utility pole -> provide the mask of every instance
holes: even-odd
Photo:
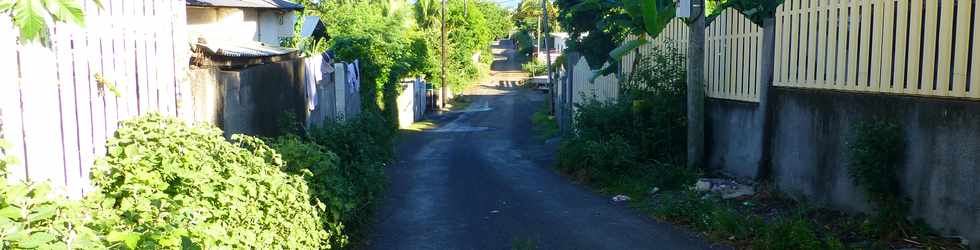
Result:
[[[442,19],[441,26],[441,73],[442,86],[440,98],[441,100],[441,108],[445,108],[447,101],[448,90],[446,67],[446,7],[446,0],[441,0],[442,5],[441,18]]]
[[[550,90],[549,91],[550,95],[554,95],[553,87],[551,64],[551,53],[549,45],[548,36],[550,33],[549,28],[549,18],[547,6],[547,0],[542,0],[542,9],[543,13],[542,17],[542,33],[543,47],[546,52],[546,60],[547,78]]]
[[[704,5],[704,0],[691,0],[691,13],[693,18],[689,24],[689,41],[687,55],[687,117],[688,121],[687,152],[687,165],[690,167],[704,167],[705,149],[705,143],[704,136],[705,132],[704,119],[704,89],[703,85],[704,77],[704,34],[705,28]]]

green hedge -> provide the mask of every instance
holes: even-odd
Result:
[[[229,142],[218,129],[206,126],[191,126],[156,114],[121,122],[115,136],[107,142],[108,155],[96,163],[92,178],[95,188],[81,200],[70,200],[51,193],[45,184],[19,183],[0,183],[0,249],[217,249],[324,249],[342,247],[349,242],[344,223],[360,223],[383,190],[384,177],[382,168],[391,156],[391,132],[386,130],[379,115],[371,115],[314,129],[316,141],[290,135],[271,139],[278,152],[257,138],[237,135]],[[0,168],[9,163],[0,149]]]
[[[393,130],[383,125],[380,115],[369,113],[364,113],[346,122],[334,122],[311,129],[310,136],[306,137],[291,134],[272,139],[270,143],[281,154],[287,163],[286,171],[292,173],[309,173],[306,177],[314,197],[325,204],[327,229],[340,236],[335,238],[335,245],[346,245],[351,237],[358,236],[360,227],[368,222],[373,208],[383,193],[386,182],[383,167],[393,158]]]

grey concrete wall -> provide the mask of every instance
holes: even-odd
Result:
[[[305,93],[303,89],[303,64],[301,59],[261,65],[236,70],[200,69],[191,70],[192,87],[195,111],[195,122],[204,122],[213,124],[223,129],[226,134],[274,135],[279,129],[279,119],[286,112],[297,114],[297,122],[306,121]]]
[[[762,114],[757,110],[760,104],[709,98],[706,103],[706,151],[708,167],[718,170],[737,178],[753,180],[758,177],[760,164],[762,144],[762,125],[758,116]]]
[[[961,101],[932,98],[844,93],[837,92],[775,88],[772,95],[774,118],[773,122],[772,155],[773,178],[779,188],[792,196],[847,211],[870,211],[870,207],[861,191],[852,183],[847,173],[848,165],[847,141],[852,137],[852,124],[871,118],[880,118],[895,121],[904,129],[907,145],[900,178],[904,194],[912,200],[911,215],[923,219],[947,235],[962,235],[975,243],[980,241],[980,167],[980,102]]]

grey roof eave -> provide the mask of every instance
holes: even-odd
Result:
[[[194,7],[202,7],[206,8],[211,7],[245,8],[264,9],[300,10],[304,9],[303,5],[282,0],[265,0],[260,3],[238,0],[187,0],[186,5]]]

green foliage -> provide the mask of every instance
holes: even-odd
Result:
[[[696,192],[689,190],[683,190],[677,192],[665,194],[664,198],[659,200],[659,204],[653,207],[652,212],[655,217],[669,221],[684,224],[690,224],[699,229],[704,229],[710,224],[704,216],[709,214],[714,209],[712,201],[701,199]]]
[[[320,16],[327,25],[328,32],[332,37],[328,47],[336,53],[338,59],[350,62],[356,59],[361,61],[362,77],[361,91],[363,110],[384,112],[384,116],[393,125],[397,116],[395,104],[400,80],[407,77],[421,76],[441,87],[440,44],[441,11],[439,1],[421,0],[409,6],[394,2],[349,1],[303,1],[308,7],[307,14]],[[485,65],[490,57],[489,43],[511,30],[507,13],[501,6],[488,1],[472,1],[466,9],[462,0],[454,0],[447,3],[446,24],[448,32],[446,51],[447,86],[458,90],[485,74]],[[481,60],[476,62],[472,59],[476,53],[481,53]]]
[[[18,163],[18,160],[12,156],[8,155],[6,153],[12,146],[8,141],[4,140],[2,135],[2,130],[0,130],[0,179],[6,178],[7,167],[10,165],[14,165]]]
[[[753,249],[776,250],[816,249],[845,249],[844,244],[838,239],[829,235],[821,238],[818,227],[800,212],[790,216],[776,215],[772,218],[764,219],[716,197],[700,197],[698,192],[688,190],[664,193],[656,201],[651,210],[652,214],[657,218],[668,221],[688,225],[697,230],[704,232],[714,240],[732,243],[740,248]]]
[[[763,228],[762,233],[760,238],[753,242],[753,249],[770,250],[815,250],[828,249],[826,245],[822,242],[815,232],[813,223],[800,216],[794,216],[787,218],[779,218],[774,222]]]
[[[0,186],[0,249],[104,249],[108,247],[99,237],[99,233],[88,227],[92,220],[78,202],[70,201],[65,197],[52,194],[49,186],[45,183],[38,184],[24,183],[9,183],[4,181]],[[124,242],[124,240],[106,239],[112,242]]]
[[[706,11],[710,18],[721,14],[725,9],[730,8],[736,9],[738,11],[747,18],[758,25],[762,25],[762,20],[766,18],[771,18],[775,16],[776,9],[779,5],[783,4],[784,0],[718,0],[714,1],[706,1]]]
[[[543,75],[546,74],[547,70],[547,65],[536,60],[529,60],[531,61],[525,63],[522,65],[522,69],[529,74],[533,76]]]
[[[383,127],[384,121],[379,115],[366,113],[345,122],[335,122],[311,129],[311,138],[304,138],[294,135],[286,135],[273,139],[270,144],[281,154],[286,163],[285,172],[300,174],[310,172],[305,177],[310,186],[312,196],[326,205],[325,228],[336,235],[333,245],[342,247],[347,244],[349,238],[357,236],[359,228],[367,223],[373,208],[380,198],[384,189],[385,179],[383,168],[393,157],[393,132]]]
[[[25,42],[38,40],[43,43],[47,43],[48,35],[48,25],[46,20],[51,20],[85,26],[85,16],[79,3],[74,0],[0,0],[0,15],[9,11],[13,18],[14,23],[20,32],[20,41]],[[96,5],[101,6],[100,1],[94,0]]]
[[[534,45],[535,41],[528,32],[518,32],[514,34],[513,40],[516,42],[517,52],[521,55],[527,57],[531,56],[534,50]]]
[[[624,6],[623,2],[619,1],[585,0],[558,0],[554,3],[559,7],[558,20],[563,30],[567,31],[571,38],[566,42],[568,50],[579,52],[585,57],[589,65],[593,68],[600,68],[605,62],[610,62],[612,68],[618,68],[618,62],[614,60],[610,61],[610,53],[622,43],[628,34],[640,32],[643,26],[642,19],[632,17]]]
[[[348,244],[349,236],[345,234],[345,226],[349,220],[343,217],[352,215],[358,207],[357,200],[357,195],[352,192],[352,181],[343,176],[343,170],[338,156],[320,145],[310,142],[292,134],[288,134],[270,140],[269,145],[281,154],[286,163],[285,172],[304,177],[309,186],[313,202],[322,202],[325,206],[325,213],[323,217],[324,229],[336,236],[332,238],[331,246],[343,247]]]
[[[220,130],[207,126],[189,127],[179,121],[162,117],[155,114],[122,122],[114,137],[107,142],[108,156],[98,162],[91,179],[98,189],[87,200],[100,212],[95,215],[97,228],[116,233],[108,234],[108,238],[121,240],[132,248],[214,248],[219,246],[234,248],[280,248],[297,249],[330,248],[329,242],[334,236],[323,230],[321,220],[322,205],[312,200],[302,176],[290,175],[282,171],[286,166],[280,156],[260,140],[252,137],[237,135],[232,138],[233,144],[226,141]]]
[[[623,191],[645,192],[652,184],[662,189],[680,189],[694,182],[699,174],[697,170],[684,167],[686,138],[685,88],[683,63],[672,62],[655,66],[637,67],[638,75],[643,76],[633,78],[624,88],[624,95],[615,102],[604,103],[592,101],[578,107],[574,117],[575,133],[560,146],[558,156],[558,167],[584,180]],[[677,56],[674,50],[657,50],[652,57],[664,60]]]
[[[898,179],[905,142],[902,129],[895,123],[884,121],[877,120],[858,123],[854,128],[854,137],[850,145],[850,156],[849,173],[852,180],[857,186],[863,189],[871,203],[878,209],[876,217],[871,218],[869,232],[875,235],[888,237],[888,234],[894,234],[906,224],[905,216],[908,211],[908,201],[901,196],[900,184]]]
[[[557,135],[559,129],[557,122],[553,117],[549,115],[550,107],[545,107],[543,110],[539,110],[532,114],[532,123],[534,126],[535,133],[541,138],[551,138]]]

